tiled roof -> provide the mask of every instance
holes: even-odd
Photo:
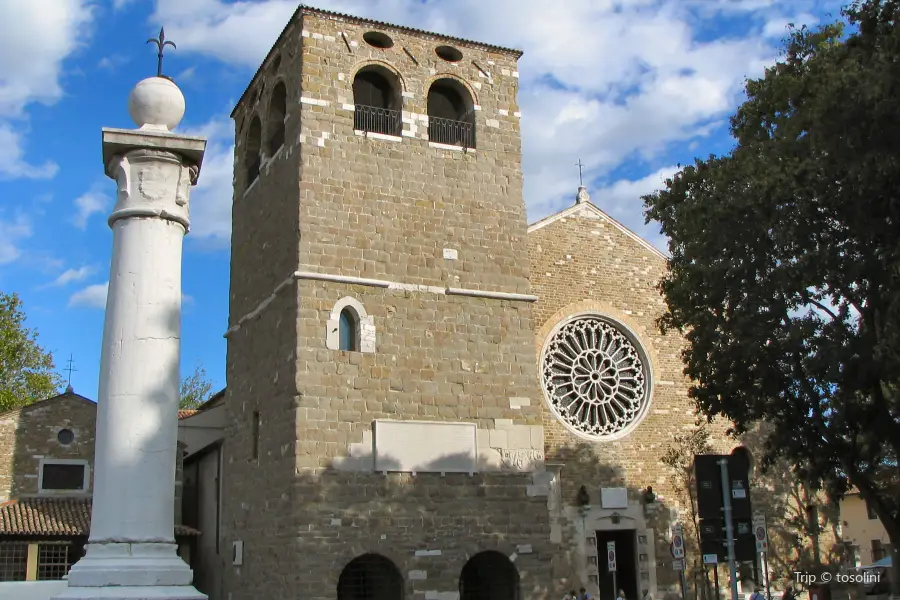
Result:
[[[87,536],[90,530],[91,500],[74,498],[31,498],[10,501],[0,505],[0,535],[43,536]],[[175,536],[200,536],[201,532],[190,527],[175,525]]]
[[[178,418],[179,420],[195,415],[200,411],[193,409],[182,409],[178,411]]]

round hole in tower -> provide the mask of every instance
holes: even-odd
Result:
[[[69,429],[63,429],[58,432],[57,438],[59,443],[63,445],[67,445],[71,444],[74,440],[74,433]]]
[[[435,49],[435,52],[439,58],[449,62],[459,62],[463,57],[462,52],[457,48],[449,46],[440,46]]]
[[[368,31],[363,36],[363,40],[368,44],[373,47],[381,49],[388,49],[393,47],[394,43],[391,37],[384,33],[376,31]]]

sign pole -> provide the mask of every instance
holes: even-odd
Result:
[[[735,543],[732,519],[731,489],[728,472],[728,462],[726,458],[722,458],[718,462],[721,470],[722,486],[724,509],[724,516],[726,531],[728,563],[730,578],[731,600],[738,600],[739,595],[736,569],[735,554]]]
[[[615,542],[611,541],[607,543],[607,548],[608,570],[612,573],[613,593],[613,599],[617,599],[618,595],[616,576],[617,567],[616,562]]]
[[[767,556],[768,546],[768,542],[767,529],[765,515],[755,515],[753,521],[753,527],[756,544],[757,556],[761,555],[761,560],[763,573],[766,589],[767,600],[771,600],[770,580]]]
[[[716,595],[716,600],[721,600],[720,590],[720,586],[718,570],[718,564],[713,564],[714,578],[714,583]]]
[[[678,562],[678,566],[680,573],[681,594],[682,600],[686,600],[686,589],[687,589],[685,577],[685,547],[683,533],[683,527],[681,523],[677,523],[673,528],[672,541],[671,549],[673,558]]]

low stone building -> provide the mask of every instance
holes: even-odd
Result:
[[[61,579],[82,555],[90,530],[96,403],[69,388],[62,394],[0,415],[0,528],[0,582]],[[201,534],[197,529],[180,525],[181,496],[177,492],[175,533],[183,559],[190,561],[190,540]],[[181,481],[181,460],[175,467],[177,482]]]

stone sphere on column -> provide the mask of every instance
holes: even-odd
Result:
[[[130,115],[139,129],[162,131],[172,131],[180,122],[185,112],[185,100],[182,93],[172,80],[164,77],[150,77],[139,82],[130,94],[128,105]]]

